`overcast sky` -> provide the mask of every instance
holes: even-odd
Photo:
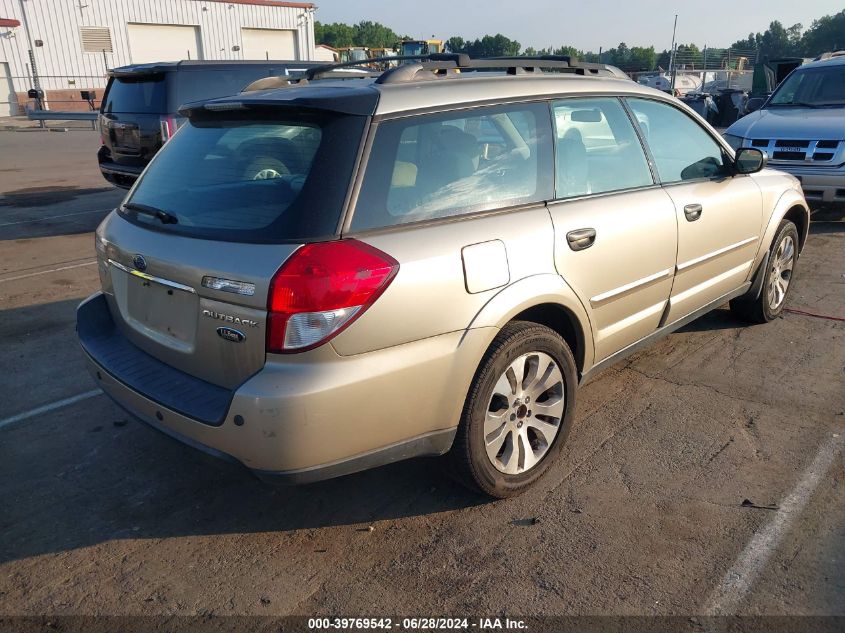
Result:
[[[457,34],[468,39],[499,32],[520,42],[523,48],[572,45],[580,49],[597,51],[600,46],[606,49],[624,42],[629,46],[654,46],[658,51],[670,48],[674,15],[678,13],[678,42],[723,47],[745,37],[751,32],[763,32],[772,20],[779,20],[787,27],[799,22],[808,28],[814,19],[843,10],[843,0],[689,0],[672,3],[659,0],[337,0],[316,0],[318,21],[355,23],[362,20],[381,22],[399,33],[421,38],[433,36],[444,39]]]

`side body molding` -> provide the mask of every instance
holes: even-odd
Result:
[[[576,327],[580,328],[583,339],[581,354],[583,358],[582,372],[587,372],[594,364],[594,344],[591,323],[587,312],[576,294],[560,275],[549,273],[528,276],[511,284],[491,298],[478,313],[469,325],[467,329],[484,328],[491,328],[490,343],[498,330],[520,313],[530,308],[543,304],[554,304],[566,309],[574,318]]]

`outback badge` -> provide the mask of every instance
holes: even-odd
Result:
[[[239,343],[244,341],[246,337],[245,334],[235,329],[227,327],[218,327],[216,331],[219,336],[224,339],[233,342]]]

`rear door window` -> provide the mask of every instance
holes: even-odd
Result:
[[[551,128],[548,107],[544,102],[480,108],[390,120],[379,124],[351,225],[352,230],[365,230],[502,208],[550,199],[553,188]]]
[[[265,112],[223,113],[191,118],[166,145],[148,167],[127,202],[166,212],[175,217],[176,223],[163,223],[147,214],[125,209],[121,213],[133,221],[156,229],[199,237],[232,241],[276,242],[310,240],[336,235],[366,117],[361,117],[276,108]]]
[[[557,101],[553,105],[556,140],[556,194],[558,198],[564,198],[648,186],[654,183],[643,149],[630,119],[617,98],[596,98],[582,99],[576,98]]]
[[[120,77],[112,78],[109,83],[102,108],[105,113],[167,114],[165,73],[160,73],[126,78]]]

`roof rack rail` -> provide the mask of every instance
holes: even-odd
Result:
[[[342,62],[333,63],[317,66],[306,69],[303,78],[308,81],[319,78],[331,71],[346,68],[374,72],[378,75],[382,75],[384,71],[374,71],[373,68],[367,68],[367,64],[392,63],[405,61],[422,60],[426,60],[448,62],[453,62],[457,61],[459,57],[464,57],[469,61],[469,56],[446,53],[439,53],[437,54],[397,56],[387,56]]]
[[[504,70],[509,74],[521,74],[535,72],[541,70],[551,70],[589,76],[612,76],[622,78],[629,78],[622,71],[615,67],[603,64],[583,62],[574,57],[549,55],[530,57],[520,57],[516,56],[502,57],[474,58],[462,53],[436,53],[427,55],[382,57],[359,61],[343,62],[310,68],[305,71],[304,77],[309,80],[322,75],[328,71],[340,68],[362,67],[363,64],[414,61],[418,63],[401,65],[387,70],[380,74],[378,83],[392,83],[417,79],[416,74],[420,70],[435,71],[448,75],[448,70]]]
[[[384,84],[452,76],[448,74],[448,69],[465,70],[503,70],[509,75],[522,75],[549,70],[556,72],[576,74],[584,76],[602,76],[629,79],[627,75],[616,67],[601,64],[582,62],[573,57],[566,56],[502,57],[472,58],[465,54],[449,55],[430,55],[415,64],[410,64],[386,71],[377,79],[377,83]],[[435,71],[432,76],[420,71]]]
[[[549,55],[529,57],[500,57],[474,58],[462,53],[435,53],[437,54],[381,57],[322,65],[309,68],[299,77],[268,77],[255,81],[242,91],[246,92],[306,84],[315,79],[332,78],[376,78],[377,84],[389,84],[458,77],[458,71],[475,70],[503,70],[509,75],[522,75],[541,72],[547,70],[584,76],[602,76],[628,79],[627,75],[616,67],[603,64],[583,62],[574,57]],[[412,62],[382,71],[366,68],[367,64],[390,63],[394,62]],[[352,70],[362,71],[358,73],[349,72]]]

